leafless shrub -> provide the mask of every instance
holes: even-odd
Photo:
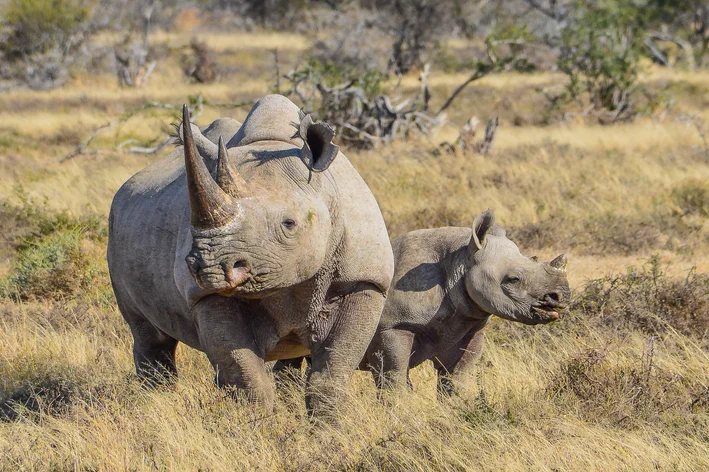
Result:
[[[145,48],[143,43],[133,40],[130,36],[126,36],[124,40],[114,47],[114,53],[116,72],[120,87],[134,87],[139,88],[145,84],[157,65],[157,61],[148,59],[149,50]]]
[[[697,273],[694,268],[683,278],[668,277],[661,267],[657,257],[652,257],[641,269],[630,267],[626,273],[618,276],[609,276],[589,281],[575,299],[570,309],[585,319],[596,319],[602,324],[623,331],[634,330],[657,336],[661,336],[673,330],[706,343],[709,330],[709,274]]]
[[[581,404],[580,415],[590,421],[611,422],[617,426],[632,428],[637,420],[646,420],[659,413],[675,406],[682,401],[687,404],[691,402],[679,380],[676,376],[657,367],[654,361],[656,340],[650,336],[643,356],[630,362],[613,362],[610,357],[614,347],[609,345],[602,349],[586,349],[562,363],[558,371],[547,386],[546,394],[565,402],[569,396],[576,398]]]
[[[459,135],[454,143],[442,143],[441,147],[450,153],[458,153],[462,154],[473,153],[487,154],[492,152],[499,122],[498,116],[494,118],[487,123],[483,138],[478,142],[475,141],[476,134],[480,121],[476,116],[473,116],[464,126],[460,128]]]
[[[413,99],[407,98],[393,99],[382,91],[385,75],[379,70],[363,70],[353,66],[342,66],[311,59],[307,64],[291,71],[283,77],[290,83],[290,89],[283,94],[296,96],[308,112],[313,112],[318,118],[335,126],[338,138],[354,146],[367,148],[407,137],[413,133],[427,134],[441,123],[439,119],[426,113],[429,96],[428,87],[421,87],[421,93]],[[424,82],[426,73],[421,76]]]

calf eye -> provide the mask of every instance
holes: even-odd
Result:
[[[285,219],[282,223],[283,226],[287,229],[291,230],[295,228],[296,226],[296,222],[292,219]]]
[[[520,282],[520,278],[516,276],[506,276],[504,280],[505,283],[514,284],[518,283]]]

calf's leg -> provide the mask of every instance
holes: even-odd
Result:
[[[386,389],[395,390],[410,385],[408,374],[409,364],[414,338],[414,334],[408,331],[395,329],[390,329],[377,332],[367,352],[367,360],[376,384],[379,389]]]
[[[488,319],[477,322],[469,332],[457,343],[445,351],[441,353],[433,359],[434,365],[437,371],[437,385],[439,394],[446,395],[451,395],[454,391],[454,378],[467,372],[478,362],[482,355],[484,344],[484,333],[483,329]]]

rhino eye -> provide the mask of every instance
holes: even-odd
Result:
[[[510,284],[516,284],[520,282],[520,278],[516,276],[507,276],[506,278],[505,276],[504,282]]]
[[[290,219],[285,219],[282,223],[283,226],[287,229],[291,230],[295,228],[296,226],[296,222],[292,219],[288,218]]]

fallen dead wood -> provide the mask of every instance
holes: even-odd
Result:
[[[162,109],[180,112],[181,106],[152,101],[142,105],[124,114],[113,120],[109,121],[95,129],[69,153],[60,159],[59,162],[64,162],[82,154],[96,154],[102,151],[95,149],[89,149],[90,144],[97,136],[126,122],[143,112],[153,109]],[[137,154],[155,154],[174,142],[173,136],[168,132],[163,138],[158,138],[150,143],[143,143],[133,138],[122,142],[115,148]],[[239,102],[211,102],[205,101],[202,95],[198,95],[190,106],[190,114],[194,120],[201,115],[205,106],[224,108],[239,108],[253,105],[256,100],[247,100]],[[157,145],[152,144],[159,140]]]
[[[459,135],[454,143],[445,142],[440,145],[446,152],[454,154],[458,153],[462,154],[477,153],[485,155],[492,152],[497,131],[499,124],[499,118],[495,117],[487,123],[482,140],[476,142],[475,137],[480,121],[476,116],[472,116],[464,126],[460,128]]]

